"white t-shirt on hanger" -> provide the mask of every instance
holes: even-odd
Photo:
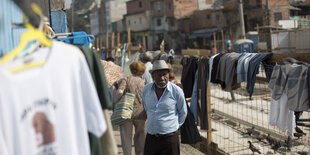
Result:
[[[0,150],[1,155],[2,155],[2,145],[6,147],[9,155],[42,155],[46,154],[69,155],[90,155],[90,150],[88,136],[87,131],[88,131],[99,137],[104,133],[107,127],[101,108],[98,96],[87,64],[84,56],[77,47],[59,42],[53,41],[53,48],[42,48],[31,55],[34,60],[41,60],[47,58],[47,63],[43,66],[37,67],[14,73],[10,73],[5,66],[0,67]],[[13,66],[24,62],[20,59],[7,66]]]

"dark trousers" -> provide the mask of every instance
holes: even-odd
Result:
[[[144,151],[144,155],[180,155],[180,145],[179,141],[178,132],[177,131],[172,133],[163,135],[153,135],[147,134],[146,137]]]

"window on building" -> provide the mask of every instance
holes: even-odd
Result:
[[[139,1],[139,7],[142,8],[142,3],[143,2]]]
[[[175,25],[174,20],[172,18],[170,21],[170,26],[174,27]]]
[[[171,9],[171,3],[168,3],[168,7],[170,11]]]
[[[142,24],[142,19],[143,18],[139,17],[139,23]]]
[[[208,15],[210,14],[206,15],[206,19],[209,20],[210,20],[210,15]]]
[[[275,12],[274,15],[274,21],[277,21],[282,20],[282,13],[280,12]]]
[[[161,19],[157,19],[157,26],[161,26]]]
[[[262,1],[260,0],[256,0],[256,6],[261,6]]]
[[[216,17],[216,21],[219,21],[220,19],[220,15],[217,14]]]
[[[159,12],[161,11],[161,5],[159,1],[154,3],[156,4],[154,6],[156,11]]]
[[[130,20],[128,20],[128,26],[130,26]]]

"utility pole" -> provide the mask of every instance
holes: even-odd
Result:
[[[71,13],[71,32],[74,32],[74,0],[72,0],[72,6],[71,10],[72,8]]]
[[[270,14],[269,9],[270,9],[269,6],[269,2],[270,1],[266,0],[266,12],[267,24],[269,27],[270,23],[270,15],[269,12]]]
[[[242,0],[239,0],[239,8],[240,20],[240,24],[242,32],[242,38],[245,39],[245,31],[244,22],[243,7]]]

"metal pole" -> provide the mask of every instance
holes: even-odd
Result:
[[[267,11],[266,15],[267,21],[267,26],[271,25],[270,24],[269,11],[269,2],[270,1],[266,0],[266,13]]]
[[[242,0],[239,0],[239,8],[240,20],[240,24],[242,32],[242,38],[245,39],[245,31],[244,22],[243,7]]]
[[[72,0],[72,6],[71,10],[72,8],[71,13],[71,32],[74,32],[74,0]]]

